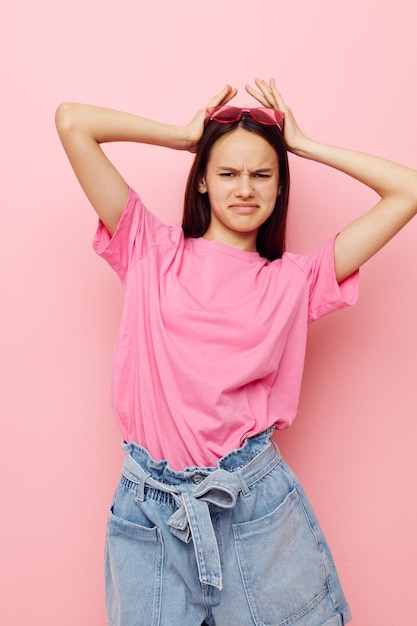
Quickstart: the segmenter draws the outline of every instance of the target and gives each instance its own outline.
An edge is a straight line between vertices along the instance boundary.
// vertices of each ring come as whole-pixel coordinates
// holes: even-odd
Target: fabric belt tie
[[[193,542],[198,569],[200,582],[222,590],[222,574],[219,550],[210,515],[209,504],[225,509],[234,508],[241,490],[245,496],[249,493],[248,488],[266,475],[279,463],[280,455],[275,445],[272,443],[261,452],[245,466],[233,472],[219,468],[211,472],[192,492],[179,490],[174,486],[167,485],[156,480],[129,455],[125,457],[122,473],[125,477],[139,485],[139,499],[144,500],[144,486],[171,494],[178,508],[167,521],[171,533],[185,543]]]

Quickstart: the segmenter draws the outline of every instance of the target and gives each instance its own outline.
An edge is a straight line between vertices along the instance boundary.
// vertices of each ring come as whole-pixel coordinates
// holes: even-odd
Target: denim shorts
[[[144,448],[134,443],[124,444],[127,453],[123,464],[122,475],[111,506],[107,531],[105,569],[107,613],[109,626],[200,626],[203,622],[210,626],[342,626],[350,622],[350,614],[328,546],[310,505],[297,479],[284,461],[271,437],[272,429],[244,441],[243,446],[220,459],[216,467],[202,468],[190,467],[181,472],[174,471],[166,461],[155,461]]]

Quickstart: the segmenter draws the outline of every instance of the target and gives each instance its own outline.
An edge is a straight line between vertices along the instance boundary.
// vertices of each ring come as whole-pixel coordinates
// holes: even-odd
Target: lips
[[[259,208],[259,205],[255,204],[234,204],[230,205],[230,207],[233,211],[238,213],[247,214],[252,213]]]

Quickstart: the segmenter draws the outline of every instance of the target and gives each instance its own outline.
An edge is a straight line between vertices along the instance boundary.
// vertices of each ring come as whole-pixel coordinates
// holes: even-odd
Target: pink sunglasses
[[[256,108],[242,108],[225,105],[213,107],[206,109],[209,119],[224,124],[237,122],[241,120],[243,113],[247,113],[253,120],[263,125],[268,125],[270,126],[277,125],[282,133],[284,126],[285,116],[284,112],[269,108],[260,107]]]

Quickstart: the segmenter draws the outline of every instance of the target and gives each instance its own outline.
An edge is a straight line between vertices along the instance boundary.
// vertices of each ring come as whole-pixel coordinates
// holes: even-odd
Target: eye
[[[220,175],[221,177],[226,178],[231,178],[235,176],[235,173],[233,172],[221,172]]]
[[[253,176],[258,179],[267,179],[271,178],[271,174],[259,172],[255,172]]]

